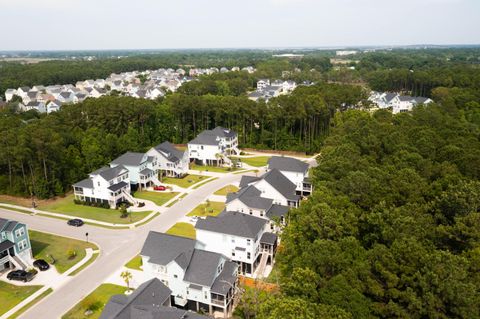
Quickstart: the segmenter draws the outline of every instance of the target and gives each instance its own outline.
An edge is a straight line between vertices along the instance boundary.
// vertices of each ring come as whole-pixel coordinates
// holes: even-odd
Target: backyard
[[[92,319],[96,319],[100,317],[101,313],[111,296],[119,294],[123,294],[128,289],[125,287],[112,284],[102,284],[65,314],[61,319],[81,319],[86,318],[85,312],[89,310],[93,312],[87,317]]]
[[[208,201],[208,202],[200,204],[190,212],[186,215],[190,217],[195,216],[201,217],[210,216],[217,216],[219,213],[223,211],[225,207],[225,203],[221,202]]]
[[[69,195],[63,198],[59,198],[52,202],[46,205],[40,205],[38,209],[60,214],[75,216],[75,217],[91,219],[116,224],[130,224],[142,220],[151,213],[151,211],[137,212],[132,213],[128,218],[122,218],[120,211],[116,210],[80,205],[74,203],[74,195]]]
[[[241,160],[241,162],[254,167],[262,167],[267,165],[268,161],[271,157],[269,156],[258,156],[258,157],[238,158],[236,158]]]
[[[141,199],[148,200],[154,202],[156,205],[161,206],[180,193],[176,192],[162,191],[136,191],[133,196],[136,198]]]
[[[189,174],[181,178],[177,178],[167,177],[162,178],[161,182],[167,184],[171,184],[176,185],[183,188],[187,188],[195,184],[208,178],[210,177],[208,176],[203,176],[199,175]]]
[[[166,233],[171,235],[175,235],[195,239],[196,237],[196,232],[194,226],[191,224],[183,222],[178,222],[169,229]]]
[[[85,248],[99,249],[95,244],[73,239],[35,231],[29,230],[30,241],[32,246],[32,251],[35,259],[43,259],[50,263],[54,260],[54,265],[59,273],[63,273],[85,257],[86,253]]]
[[[0,316],[5,313],[41,288],[43,286],[18,286],[14,285],[1,281],[0,282],[0,299],[1,303],[0,312]]]

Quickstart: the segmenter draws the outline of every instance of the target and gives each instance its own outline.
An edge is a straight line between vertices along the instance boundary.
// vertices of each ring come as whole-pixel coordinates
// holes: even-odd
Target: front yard
[[[154,202],[156,205],[161,206],[180,193],[176,192],[162,191],[136,191],[133,196],[136,198],[141,199],[148,200]]]
[[[221,212],[223,211],[225,207],[225,203],[221,202],[217,202],[212,201],[205,203],[204,203],[197,206],[197,207],[186,215],[190,217],[195,216],[201,217],[212,216],[217,216]]]
[[[228,185],[218,190],[214,193],[214,195],[218,195],[225,196],[229,193],[233,193],[238,191],[239,189],[239,188],[233,185]]]
[[[215,166],[201,165],[191,164],[190,167],[191,170],[204,171],[208,172],[227,173],[232,172],[238,170],[237,168],[223,167],[219,166]]]
[[[112,295],[123,294],[128,289],[125,287],[112,284],[102,284],[65,314],[61,319],[82,319],[86,318],[95,319],[99,318],[106,304]],[[86,317],[85,312],[89,310],[93,312]]]
[[[185,176],[181,178],[163,177],[161,181],[162,183],[176,185],[183,188],[187,188],[208,178],[210,177],[208,176],[204,176],[198,175],[190,174]]]
[[[196,237],[196,232],[194,226],[191,224],[183,222],[178,222],[169,229],[166,233],[171,235],[175,235],[195,239]]]
[[[142,267],[142,259],[140,255],[137,255],[128,262],[125,266],[127,268],[128,268],[136,270],[142,270],[141,265]]]
[[[14,285],[1,281],[0,282],[0,316],[2,315],[11,309],[34,293],[42,287],[37,285],[35,286],[18,286]]]
[[[40,205],[38,209],[60,214],[75,216],[81,218],[85,218],[97,220],[99,221],[117,224],[130,224],[142,220],[151,213],[151,211],[139,212],[135,212],[126,218],[122,218],[119,210],[108,209],[88,206],[74,204],[74,194],[62,198],[59,198],[52,202],[46,205]]]
[[[86,253],[85,248],[99,249],[96,245],[91,243],[87,243],[83,241],[73,239],[35,231],[29,229],[29,234],[32,247],[32,251],[35,259],[43,259],[50,263],[55,260],[54,265],[59,273],[63,273],[85,257]]]
[[[254,167],[262,167],[267,165],[268,161],[271,157],[269,156],[260,156],[256,157],[240,158],[236,158],[241,160],[240,161]]]

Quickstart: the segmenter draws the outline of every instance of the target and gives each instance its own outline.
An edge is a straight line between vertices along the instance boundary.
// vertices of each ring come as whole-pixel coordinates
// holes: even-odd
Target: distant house
[[[388,108],[392,109],[392,113],[394,114],[411,111],[415,106],[422,104],[428,104],[434,102],[430,99],[425,97],[415,97],[403,95],[396,93],[380,92],[372,91],[368,99],[370,101],[376,106],[381,109],[384,109]]]
[[[30,111],[32,110],[36,111],[40,113],[44,113],[48,111],[47,110],[44,103],[43,102],[35,101],[31,101],[30,103],[24,104],[21,103],[18,105],[20,110],[24,112]]]
[[[37,101],[40,96],[39,92],[35,91],[30,91],[23,95],[23,96],[22,100],[24,104],[27,104],[33,101]]]
[[[53,100],[55,101],[49,101],[46,106],[47,108],[47,113],[50,113],[58,111],[61,107],[63,103],[57,100]]]
[[[129,171],[124,167],[120,165],[113,167],[104,167],[91,173],[88,178],[81,181],[73,185],[75,199],[90,203],[96,203],[108,205],[112,208],[116,208],[119,203],[127,201],[133,204],[137,203],[130,193],[130,186]]]
[[[238,148],[238,136],[236,132],[222,127],[217,127],[212,130],[206,130],[202,132],[194,139],[188,143],[188,148],[189,158],[204,165],[211,165],[231,162],[226,156],[234,155],[238,155],[240,152]]]
[[[238,212],[229,212],[225,211],[216,217],[208,217],[197,221],[195,226],[198,245],[197,246],[208,251],[215,252],[229,257],[239,265],[239,273],[249,277],[255,277],[263,274],[266,264],[272,264],[275,254],[277,246],[277,236],[273,234],[266,235],[268,221],[263,218],[256,217]],[[268,236],[269,240],[265,240]]]
[[[0,218],[0,272],[1,272],[7,269],[18,268],[25,270],[28,268],[32,267],[33,259],[32,251],[28,231],[27,225],[16,221]]]
[[[127,296],[124,294],[112,296],[103,309],[100,319],[138,319],[142,318],[149,319],[207,319],[208,317],[189,311],[171,307],[171,290],[167,287],[157,278],[153,278],[140,285],[131,295]]]
[[[69,91],[63,91],[58,95],[57,100],[58,100],[62,103],[65,104],[69,103],[73,103],[74,101],[74,97],[75,97],[74,93],[73,93]]]
[[[113,160],[110,164],[111,167],[118,167],[116,166],[124,167],[128,170],[130,183],[133,189],[141,188],[145,188],[155,184],[155,185],[159,185],[160,183],[156,177],[157,175],[154,169],[156,166],[155,158],[152,157],[145,153],[128,152]]]
[[[12,100],[13,98],[13,96],[18,95],[17,92],[17,90],[13,89],[7,89],[5,92],[5,96],[6,102],[8,102]]]
[[[202,311],[211,315],[215,312],[223,313],[224,318],[229,317],[232,312],[234,295],[236,290],[238,265],[221,254],[207,251],[197,248],[197,240],[150,231],[144,244],[140,254],[142,258],[145,280],[157,278],[171,290],[172,304],[187,310]]]
[[[189,165],[189,161],[188,152],[179,150],[172,144],[169,142],[165,142],[151,148],[147,153],[148,156],[154,157],[156,165],[154,165],[154,169],[156,174],[160,174],[173,177],[182,177],[188,173]]]
[[[277,169],[294,184],[296,185],[296,190],[297,194],[305,195],[309,195],[312,191],[312,185],[309,179],[309,165],[306,163],[294,158],[286,157],[273,156],[269,159],[267,168],[268,170]]]

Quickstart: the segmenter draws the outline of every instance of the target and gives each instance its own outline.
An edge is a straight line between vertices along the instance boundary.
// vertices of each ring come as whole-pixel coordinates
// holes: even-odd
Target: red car
[[[155,186],[154,189],[156,191],[165,191],[166,189],[166,187],[164,186]]]

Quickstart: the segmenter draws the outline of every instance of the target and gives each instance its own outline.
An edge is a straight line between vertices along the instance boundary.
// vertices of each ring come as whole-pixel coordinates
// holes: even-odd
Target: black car
[[[41,271],[45,271],[49,269],[50,267],[48,263],[44,260],[42,259],[38,259],[40,260],[36,260],[33,262],[33,266],[37,268]]]
[[[7,275],[7,279],[12,280],[27,282],[32,280],[35,276],[35,274],[33,273],[22,270],[16,270],[9,272]]]
[[[67,224],[71,226],[79,227],[83,225],[85,223],[80,219],[72,219],[68,221]]]

